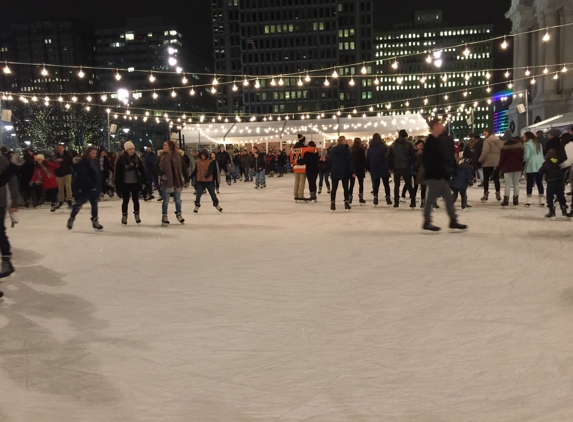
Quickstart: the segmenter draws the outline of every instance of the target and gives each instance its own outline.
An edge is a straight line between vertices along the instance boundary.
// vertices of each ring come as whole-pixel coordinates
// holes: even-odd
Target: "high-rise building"
[[[218,74],[233,75],[239,89],[234,91],[231,86],[221,86],[218,96],[218,108],[222,112],[251,115],[258,114],[308,112],[356,106],[371,101],[373,94],[372,81],[365,80],[334,79],[329,77],[335,70],[342,75],[353,75],[359,73],[362,67],[355,64],[372,60],[372,0],[212,0],[212,10],[215,70]],[[252,80],[248,86],[241,84],[245,77],[264,76],[275,76],[271,80],[262,78],[257,82]],[[311,71],[324,68],[329,71],[316,74]],[[303,71],[302,78],[289,75]],[[325,87],[324,80],[328,74],[330,84]],[[310,71],[310,80],[306,79],[305,71]]]
[[[512,6],[505,16],[513,22],[513,34],[523,34],[512,38],[514,45],[514,66],[518,68],[513,90],[517,95],[513,100],[508,112],[509,127],[516,134],[522,128],[545,119],[568,112],[573,112],[573,72],[564,64],[573,63],[573,50],[569,43],[573,38],[573,3],[569,1],[555,0],[512,0]],[[570,26],[553,27],[568,24]],[[547,74],[543,72],[547,65]],[[545,28],[550,29],[533,32]]]
[[[450,107],[449,113],[451,117],[449,128],[456,137],[466,136],[470,132],[478,132],[493,125],[493,106],[486,101],[486,97],[491,97],[490,79],[493,66],[492,42],[472,43],[493,38],[493,25],[452,26],[443,23],[441,10],[416,11],[413,23],[394,25],[393,29],[376,33],[375,50],[376,68],[380,82],[376,89],[376,99],[379,103],[378,108],[379,112],[400,114],[421,112],[429,116],[434,112],[442,112]]]

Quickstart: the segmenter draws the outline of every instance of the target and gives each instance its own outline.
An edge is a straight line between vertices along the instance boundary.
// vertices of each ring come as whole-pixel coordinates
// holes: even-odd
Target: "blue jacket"
[[[384,142],[375,143],[373,140],[367,152],[366,159],[366,168],[370,173],[372,179],[389,178],[390,174],[387,159],[386,161],[386,156],[388,148]]]
[[[460,189],[465,186],[466,187],[473,185],[473,166],[466,162],[464,162],[458,166],[454,175],[450,181],[450,187]]]
[[[81,158],[81,160],[75,167],[76,172],[72,184],[72,189],[74,197],[79,197],[87,195],[92,191],[99,196],[101,192],[102,182],[102,178],[98,160],[91,160],[87,158]]]
[[[331,150],[330,156],[331,168],[331,179],[349,179],[353,176],[351,175],[356,173],[354,162],[352,155],[348,146],[346,145],[339,144]]]
[[[144,155],[144,161],[145,167],[147,172],[155,172],[155,167],[157,160],[157,156],[153,151],[149,153],[147,151]]]

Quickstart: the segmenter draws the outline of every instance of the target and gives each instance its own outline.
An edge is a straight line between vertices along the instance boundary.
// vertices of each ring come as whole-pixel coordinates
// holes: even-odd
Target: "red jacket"
[[[46,190],[56,188],[58,188],[58,183],[53,171],[61,166],[58,162],[51,162],[44,160],[41,165],[37,163],[36,164],[33,177],[32,177],[31,181],[35,183],[41,183],[45,191]]]
[[[523,172],[524,152],[524,148],[522,143],[517,143],[514,141],[510,141],[501,147],[500,161],[498,167],[502,173],[519,172]]]

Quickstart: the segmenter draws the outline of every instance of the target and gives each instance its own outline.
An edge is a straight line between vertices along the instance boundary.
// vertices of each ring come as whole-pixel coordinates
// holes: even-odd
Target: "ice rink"
[[[373,208],[369,179],[366,183],[368,206],[355,205],[350,213],[344,211],[340,198],[336,214],[329,211],[329,201],[323,191],[318,204],[295,204],[292,198],[293,175],[267,179],[268,188],[260,192],[251,184],[222,185],[220,199],[224,212],[218,213],[205,195],[200,213],[194,216],[191,190],[183,195],[184,226],[177,225],[170,205],[171,228],[160,228],[160,203],[142,203],[142,226],[121,227],[120,201],[101,202],[100,220],[106,230],[96,234],[91,228],[88,208],[82,210],[71,233],[65,227],[68,209],[51,214],[47,208],[19,212],[21,223],[8,231],[14,254],[15,276],[0,285],[6,296],[0,306],[0,422],[168,422],[332,421],[341,422],[482,422],[486,421],[545,422],[573,421],[573,280],[571,276],[573,249],[573,222],[543,220],[548,209],[537,207],[502,210],[497,201],[478,205],[481,190],[472,187],[469,201],[475,208],[460,215],[460,222],[470,224],[468,234],[421,235],[421,210]],[[444,207],[435,212],[435,222],[445,228],[447,220]]]

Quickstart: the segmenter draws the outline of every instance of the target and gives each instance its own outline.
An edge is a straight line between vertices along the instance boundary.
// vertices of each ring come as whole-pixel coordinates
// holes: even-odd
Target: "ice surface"
[[[331,214],[326,193],[319,196],[319,204],[295,204],[292,198],[292,175],[283,179],[269,178],[267,190],[256,191],[253,184],[222,185],[220,198],[224,213],[219,215],[205,196],[199,215],[193,215],[191,191],[184,193],[185,226],[176,224],[170,204],[171,228],[160,228],[160,203],[142,203],[142,226],[122,227],[119,201],[101,202],[102,234],[91,231],[88,209],[83,209],[72,232],[66,231],[67,209],[51,214],[47,208],[21,212],[18,227],[9,229],[17,275],[1,285],[6,297],[0,308],[0,422],[228,421],[336,421],[449,422],[520,421],[553,422],[573,420],[573,286],[571,267],[573,222],[543,220],[546,209],[537,206],[503,211],[496,201],[478,205],[479,189],[470,189],[471,212],[464,212],[459,219],[471,227],[467,234],[420,235],[421,211],[372,207],[369,180],[366,185],[368,205]],[[435,212],[436,223],[445,227],[447,221],[443,207]]]

